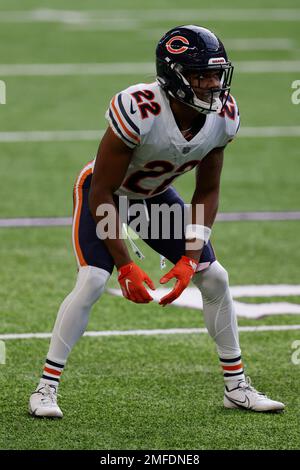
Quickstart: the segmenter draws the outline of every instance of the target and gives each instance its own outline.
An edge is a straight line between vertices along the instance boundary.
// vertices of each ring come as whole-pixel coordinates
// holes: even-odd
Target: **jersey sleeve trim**
[[[131,124],[130,121],[131,121],[124,108],[121,99],[120,100],[125,113],[125,115],[122,110],[118,105],[116,101],[116,96],[111,100],[111,105],[109,111],[109,116],[111,119],[113,125],[120,136],[133,146],[139,145],[140,141],[139,131],[137,127],[133,122]],[[124,116],[127,115],[128,119]]]
[[[136,125],[131,119],[127,113],[124,107],[122,101],[122,99],[121,92],[118,96],[118,102],[119,108],[123,116],[129,125],[134,130],[136,134],[140,135],[140,131],[138,127]]]
[[[126,135],[123,134],[114,118],[114,117],[110,109],[109,110],[108,115],[111,127],[114,133],[122,140],[131,148],[135,148],[136,144],[131,141],[124,136]]]
[[[233,96],[229,94],[227,101],[223,110],[220,115],[224,120],[224,126],[223,135],[221,139],[221,144],[226,145],[230,142],[235,138],[240,126],[240,119],[238,107],[236,102]]]

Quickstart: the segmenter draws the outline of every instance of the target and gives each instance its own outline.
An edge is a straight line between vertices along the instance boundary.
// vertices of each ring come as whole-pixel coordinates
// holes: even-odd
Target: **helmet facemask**
[[[171,79],[169,83],[162,81],[159,76],[157,77],[159,82],[171,96],[202,113],[207,114],[215,112],[220,113],[223,109],[226,103],[229,94],[231,81],[232,79],[233,67],[230,62],[224,62],[226,63],[206,65],[202,67],[188,68],[188,69],[177,63],[172,62],[172,63],[165,64],[164,73],[168,67],[168,74]],[[188,77],[191,74],[195,75],[198,74],[198,86],[195,88],[201,89],[201,76],[204,72],[217,70],[220,74],[220,87],[218,88],[203,89],[203,98],[198,98],[195,92]],[[193,78],[194,83],[195,78]]]

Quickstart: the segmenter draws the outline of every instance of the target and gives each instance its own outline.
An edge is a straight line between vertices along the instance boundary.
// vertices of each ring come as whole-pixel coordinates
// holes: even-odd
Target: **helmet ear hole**
[[[227,57],[225,49],[221,41],[210,30],[197,26],[189,25],[174,28],[166,33],[159,42],[156,49],[156,59],[157,79],[160,85],[168,94],[203,113],[216,112],[223,108],[230,90],[233,68]],[[217,70],[220,85],[217,89],[211,90],[210,102],[200,100],[196,95],[191,85],[190,75],[199,74],[199,81],[201,77],[201,72]]]

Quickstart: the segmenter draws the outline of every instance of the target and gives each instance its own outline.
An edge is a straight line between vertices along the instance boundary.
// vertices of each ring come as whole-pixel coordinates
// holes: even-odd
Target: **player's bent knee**
[[[106,284],[110,276],[110,273],[103,269],[91,266],[80,267],[78,274],[77,281],[75,289],[81,295],[79,295],[81,303],[87,306],[93,304],[100,296],[103,292]]]
[[[228,273],[224,267],[217,261],[214,261],[210,267],[206,269],[195,274],[193,278],[193,283],[202,290],[202,289],[207,290],[219,291],[226,290],[229,285],[229,280]]]

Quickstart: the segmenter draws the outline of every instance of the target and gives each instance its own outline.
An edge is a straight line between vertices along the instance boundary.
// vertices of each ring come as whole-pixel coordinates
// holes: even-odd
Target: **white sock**
[[[231,385],[245,379],[243,371],[243,365],[241,361],[241,352],[239,344],[239,339],[237,321],[232,298],[229,288],[228,273],[217,260],[206,269],[195,274],[193,278],[193,282],[199,289],[202,295],[204,320],[209,333],[215,342],[223,370],[225,383],[230,382]]]
[[[110,276],[110,273],[103,269],[91,266],[86,266],[79,269],[76,285],[71,293],[65,299],[60,306],[52,334],[49,351],[47,356],[46,365],[49,371],[43,371],[42,383],[48,383],[52,385],[58,385],[58,381],[62,370],[73,347],[79,338],[83,335],[88,323],[90,311],[93,305],[103,293],[106,283]]]
[[[60,364],[53,361],[47,358],[44,367],[43,372],[38,388],[46,384],[51,385],[51,386],[56,388],[57,389],[60,379],[64,366],[64,364]]]

